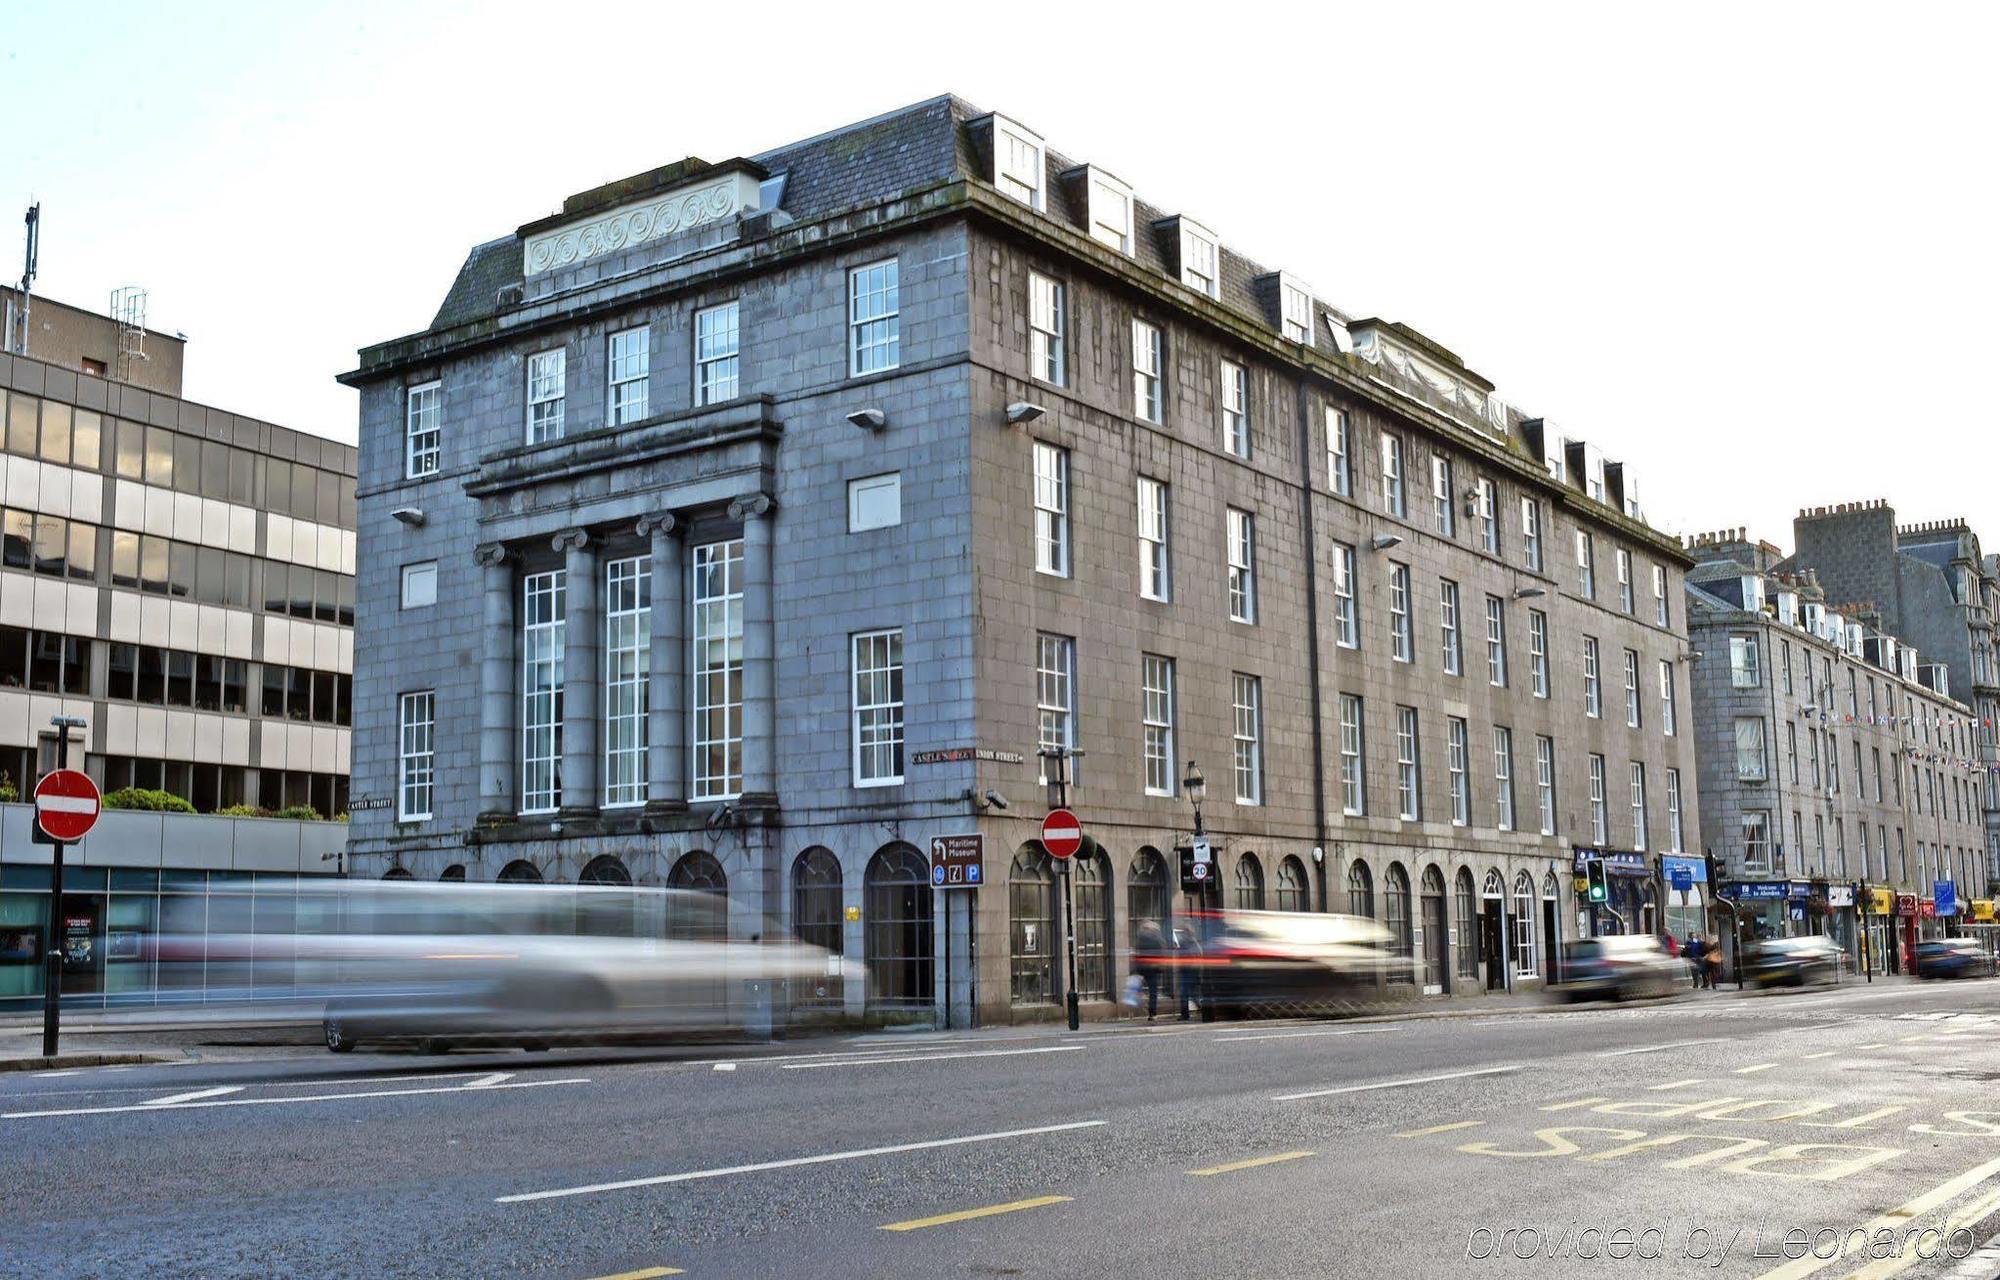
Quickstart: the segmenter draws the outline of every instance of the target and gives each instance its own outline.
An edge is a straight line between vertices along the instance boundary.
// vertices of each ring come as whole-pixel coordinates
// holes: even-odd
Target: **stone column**
[[[565,604],[563,680],[562,812],[566,815],[596,814],[602,801],[599,774],[602,729],[599,714],[602,674],[599,659],[603,623],[599,607],[598,563],[588,532],[574,526],[553,536],[551,546],[565,555]]]
[[[686,802],[687,757],[684,742],[687,684],[684,659],[688,651],[686,589],[688,572],[683,560],[679,523],[673,514],[664,512],[641,517],[636,526],[639,537],[650,539],[650,592],[651,626],[648,687],[648,768],[647,809],[658,811],[684,810]]]
[[[483,604],[479,675],[479,806],[481,822],[506,821],[514,818],[515,673],[514,568],[507,548],[498,542],[477,545],[474,555],[482,570]]]
[[[743,659],[742,682],[744,728],[742,801],[749,806],[776,806],[775,756],[773,523],[776,503],[769,495],[760,493],[737,498],[728,505],[729,516],[743,523]]]

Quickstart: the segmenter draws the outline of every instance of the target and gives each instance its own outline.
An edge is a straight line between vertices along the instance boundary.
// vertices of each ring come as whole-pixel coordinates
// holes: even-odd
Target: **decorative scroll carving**
[[[613,210],[597,217],[529,237],[524,244],[524,274],[531,276],[672,235],[727,218],[756,205],[756,180],[742,174],[730,174],[726,178]]]
[[[552,549],[559,552],[585,549],[590,544],[590,534],[580,527],[571,527],[556,533],[551,539]]]
[[[741,521],[767,516],[776,509],[775,500],[767,494],[758,493],[735,498],[729,504],[727,510],[730,518]]]
[[[509,550],[504,544],[496,542],[477,544],[473,551],[476,562],[482,566],[492,567],[504,564],[509,560]]]
[[[670,537],[675,535],[680,523],[672,512],[659,512],[640,516],[636,523],[635,532],[640,538],[649,538],[665,536]]]

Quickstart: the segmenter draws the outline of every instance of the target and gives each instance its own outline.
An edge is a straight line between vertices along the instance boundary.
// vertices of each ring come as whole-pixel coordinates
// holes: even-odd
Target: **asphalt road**
[[[361,1054],[0,1077],[0,1273],[9,1276],[471,1276],[910,1277],[1001,1276],[1272,1277],[1649,1274],[1759,1277],[1994,1275],[1937,1257],[1928,1224],[1983,1242],[2000,1221],[2000,980],[1946,985],[1846,986],[1764,998],[1698,996],[1652,1006],[1336,1024],[1248,1022],[881,1036],[768,1046],[539,1054]],[[1836,1237],[1854,1248],[1843,1257],[1786,1259],[1785,1235],[1796,1229],[1826,1252]]]

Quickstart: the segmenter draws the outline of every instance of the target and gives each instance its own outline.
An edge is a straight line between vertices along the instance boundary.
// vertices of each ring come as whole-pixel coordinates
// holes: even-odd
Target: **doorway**
[[[1449,930],[1443,876],[1436,866],[1425,869],[1422,881],[1422,921],[1425,963],[1424,994],[1444,994],[1449,980]]]
[[[1546,983],[1552,986],[1560,982],[1560,944],[1558,903],[1556,898],[1545,896],[1542,901],[1543,936],[1545,940],[1544,955],[1544,978]]]
[[[1498,869],[1489,869],[1483,882],[1480,927],[1480,954],[1485,966],[1485,988],[1490,991],[1507,989],[1508,960],[1506,950],[1505,905],[1505,886]]]

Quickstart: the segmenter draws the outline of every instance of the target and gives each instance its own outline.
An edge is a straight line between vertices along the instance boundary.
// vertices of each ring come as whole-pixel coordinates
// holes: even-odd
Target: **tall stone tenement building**
[[[1996,625],[2000,625],[2000,564],[1982,554],[1978,538],[1963,519],[1900,525],[1886,500],[1803,509],[1793,523],[1796,552],[1781,568],[1814,570],[1831,603],[1851,604],[1879,617],[1881,629],[1913,647],[1942,669],[1933,680],[1939,690],[1974,709],[1983,782],[1984,844],[1989,875],[2000,871],[2000,706],[2000,650],[1996,650]]]
[[[1830,935],[1859,959],[1862,931],[1872,938],[1867,957],[1876,969],[1903,966],[1906,947],[1889,947],[1993,914],[1985,858],[1978,728],[1972,707],[1947,695],[1945,668],[1884,631],[1878,613],[1831,607],[1814,571],[1779,573],[1780,552],[1734,531],[1699,536],[1689,544],[1700,560],[1688,581],[1690,643],[1697,652],[1692,692],[1700,768],[1698,791],[1707,846],[1724,870],[1723,895],[1736,903],[1754,936]],[[1959,909],[1937,917],[1937,882],[1952,881]]]
[[[1137,922],[1183,910],[1174,853],[1195,818],[1184,779],[1198,769],[1230,902],[1276,908],[1353,910],[1383,919],[1434,991],[1538,983],[1580,922],[1572,887],[1574,844],[1615,850],[1625,917],[1650,922],[1661,851],[1699,850],[1686,696],[1682,547],[1643,521],[1635,480],[1596,449],[1507,407],[1451,352],[1401,324],[1347,317],[1297,276],[1241,257],[1189,213],[1152,208],[1103,166],[1065,158],[1021,122],[942,97],[746,159],[680,162],[568,198],[560,211],[474,249],[430,329],[361,352],[362,455],[357,789],[399,801],[356,816],[352,849],[363,873],[660,883],[726,892],[740,933],[776,924],[865,960],[872,976],[848,1005],[1040,1017],[1063,998],[1054,878],[1038,843],[1041,748],[1076,749],[1070,801],[1106,854],[1077,869],[1080,994],[1108,1009]],[[984,887],[931,889],[933,839],[980,836]]]

